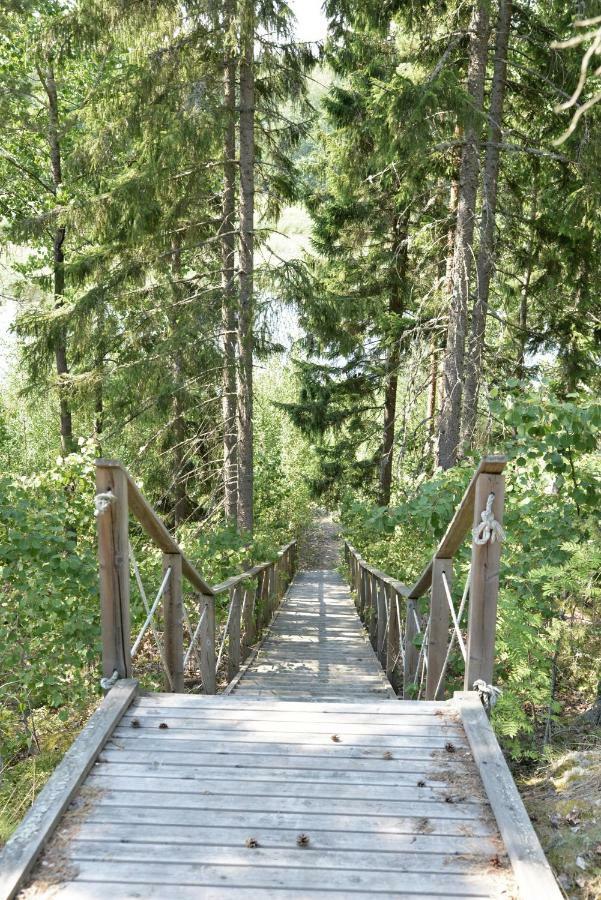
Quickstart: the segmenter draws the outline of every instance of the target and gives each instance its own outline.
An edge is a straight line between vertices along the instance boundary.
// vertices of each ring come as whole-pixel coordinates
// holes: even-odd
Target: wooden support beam
[[[163,574],[170,568],[170,574],[163,597],[164,638],[165,650],[165,658],[171,681],[166,683],[166,690],[180,693],[184,692],[184,670],[183,666],[184,654],[183,627],[183,595],[182,572],[182,557],[180,553],[163,553]]]
[[[96,470],[96,489],[98,494],[112,495],[112,499],[97,517],[98,547],[103,657],[103,672],[105,677],[110,678],[116,670],[120,678],[129,678],[132,673],[130,621],[130,588],[128,522],[128,488],[126,475],[122,467],[112,467],[99,464]]]
[[[65,811],[96,760],[100,752],[124,713],[135,698],[138,682],[131,680],[118,681],[108,693],[97,710],[92,715],[51,776],[23,820],[9,839],[2,852],[0,875],[0,897],[10,900],[17,895],[32,869],[39,854],[52,835]]]
[[[368,627],[370,639],[372,646],[377,654],[378,620],[378,614],[379,610],[377,600],[377,579],[372,575],[368,573],[369,597],[368,613],[369,617],[368,622]]]
[[[242,585],[238,584],[230,593],[231,611],[229,616],[228,633],[228,682],[232,680],[238,672],[240,668],[241,654],[241,609]]]
[[[400,643],[400,625],[397,610],[397,594],[391,586],[386,585],[386,595],[388,606],[388,627],[386,645],[386,659],[385,668],[386,674],[394,689],[398,691],[399,686],[395,663],[399,657]],[[402,608],[399,602],[399,611]]]
[[[215,596],[200,595],[200,610],[201,616],[206,609],[206,614],[202,624],[200,636],[201,673],[204,694],[216,694],[216,664],[215,641]]]
[[[127,497],[130,510],[146,533],[161,550],[166,553],[181,553],[181,549],[158,516],[152,507],[144,497],[135,482],[120,462],[113,460],[101,459],[96,462],[97,469],[107,474],[110,469],[114,472],[120,471],[126,480],[127,486]],[[193,586],[197,590],[205,595],[213,595],[213,590],[204,580],[182,552],[182,568],[183,574]]]
[[[456,692],[452,703],[458,709],[469,744],[512,867],[520,900],[560,900],[563,896],[538,840],[514,781],[479,698],[475,692]]]
[[[431,584],[434,558],[448,559],[453,557],[462,544],[474,515],[474,509],[476,486],[481,475],[498,475],[502,473],[507,463],[506,456],[490,456],[482,459],[464,494],[462,499],[445,534],[439,544],[435,554],[409,592],[409,597],[418,598],[426,593]]]
[[[501,551],[502,545],[497,541],[479,545],[473,540],[467,651],[467,657],[464,686],[466,690],[472,690],[475,680],[482,679],[487,683],[492,683],[494,663],[497,605]],[[494,494],[493,513],[496,520],[502,525],[504,508],[504,476],[500,474],[486,474],[479,474],[476,484],[473,517],[474,528],[481,523],[481,514],[486,508],[489,495]]]
[[[257,592],[257,584],[255,582],[250,585],[243,586],[243,609],[242,624],[243,636],[242,655],[245,659],[250,651],[251,646],[255,643],[256,637],[255,614],[255,603]]]
[[[414,641],[418,633],[414,615],[418,613],[416,601],[411,599],[406,601],[405,652],[405,661],[403,683],[403,696],[410,699],[412,695],[412,687],[416,677],[419,654],[419,650]]]
[[[435,559],[433,565],[433,572],[431,594],[430,623],[428,639],[427,656],[428,666],[426,684],[426,700],[442,699],[444,695],[444,682],[437,693],[437,687],[445,660],[449,638],[450,611],[443,581],[444,574],[450,589],[452,581],[452,559]]]
[[[376,650],[378,658],[384,669],[386,666],[386,645],[385,641],[387,617],[387,604],[385,586],[379,579],[376,579],[377,630],[376,635],[377,645]]]

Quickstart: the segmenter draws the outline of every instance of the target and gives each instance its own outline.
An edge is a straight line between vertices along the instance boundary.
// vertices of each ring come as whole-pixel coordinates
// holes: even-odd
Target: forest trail
[[[256,698],[366,700],[396,698],[394,692],[380,665],[358,616],[348,588],[339,574],[333,570],[315,569],[297,574],[264,642],[235,690],[237,696]],[[324,556],[332,550],[326,546]]]
[[[331,513],[318,507],[315,511],[312,524],[305,531],[299,541],[299,569],[304,570],[327,570],[337,568],[341,561],[342,541],[340,533],[340,528],[333,520]]]

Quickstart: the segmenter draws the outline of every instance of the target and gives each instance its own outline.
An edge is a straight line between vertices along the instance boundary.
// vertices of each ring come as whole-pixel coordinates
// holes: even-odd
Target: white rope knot
[[[473,685],[473,689],[477,691],[484,706],[487,712],[492,711],[502,694],[502,690],[495,686],[488,684],[482,679],[477,679]]]
[[[100,685],[103,690],[107,691],[111,689],[115,685],[119,678],[119,674],[117,670],[114,670],[112,675],[110,678],[104,677],[100,679]]]
[[[473,528],[473,536],[474,542],[478,545],[483,545],[497,541],[500,543],[504,541],[505,537],[505,532],[500,524],[494,517],[493,506],[495,495],[494,493],[490,493],[487,500],[486,508],[481,514],[482,521]]]
[[[110,507],[112,503],[116,500],[116,497],[109,488],[109,491],[97,493],[94,498],[95,510],[95,516],[98,517],[104,514]]]

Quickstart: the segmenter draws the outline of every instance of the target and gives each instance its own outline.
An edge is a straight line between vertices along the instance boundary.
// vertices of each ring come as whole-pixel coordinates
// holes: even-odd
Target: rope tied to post
[[[502,690],[496,686],[488,684],[482,679],[477,679],[473,685],[473,689],[477,691],[482,702],[487,712],[491,712],[502,695]]]
[[[481,514],[482,521],[473,528],[473,536],[474,542],[478,545],[484,545],[488,543],[503,542],[505,538],[505,532],[500,523],[495,519],[493,511],[493,506],[495,494],[491,492],[488,497],[487,501],[486,508]]]
[[[105,492],[100,492],[96,494],[94,498],[95,512],[95,517],[98,517],[102,515],[109,509],[111,505],[116,499],[116,497],[110,488]]]
[[[104,677],[100,679],[100,685],[103,690],[107,691],[111,689],[115,685],[119,678],[119,674],[117,670],[114,670],[110,678]]]

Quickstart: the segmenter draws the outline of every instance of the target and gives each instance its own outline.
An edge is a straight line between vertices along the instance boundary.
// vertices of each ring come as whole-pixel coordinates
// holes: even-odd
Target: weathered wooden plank
[[[216,679],[215,620],[215,600],[214,596],[202,595],[200,599],[200,612],[203,617],[199,639],[200,653],[200,665],[203,691],[205,695],[216,695]],[[160,695],[153,695],[155,698]]]
[[[244,810],[243,821],[251,835],[259,828],[285,828],[310,833],[314,830],[397,835],[401,834],[416,835],[426,831],[430,834],[442,836],[450,835],[467,837],[492,836],[497,834],[496,824],[490,819],[459,819],[428,817],[418,815],[396,816],[356,816],[350,821],[346,814],[298,812],[265,812],[254,809]],[[139,823],[171,826],[239,828],[242,820],[240,811],[191,808],[177,809],[162,804],[151,811],[146,806],[129,806],[116,804],[96,805],[90,812],[87,821],[94,822],[127,823],[134,827]]]
[[[477,856],[490,856],[503,850],[498,838],[482,835],[475,838],[462,835],[441,835],[415,833],[383,833],[315,830],[311,829],[310,846],[323,850],[366,851],[376,851],[382,853],[410,853],[421,867],[431,854]],[[225,828],[177,825],[166,828],[161,825],[137,823],[135,829],[127,824],[85,822],[78,827],[77,839],[102,842],[107,841],[120,841],[128,843],[213,847],[242,847],[248,835],[248,827]],[[295,846],[299,831],[281,828],[260,828],[255,835],[261,848],[288,849]]]
[[[163,553],[163,575],[169,569],[170,573],[163,597],[165,657],[171,680],[173,692],[184,692],[184,681],[183,616],[182,556],[182,554]],[[169,687],[168,681],[165,686]]]
[[[337,734],[348,736],[351,741],[354,735],[413,736],[427,737],[445,735],[447,739],[452,737],[463,738],[463,731],[460,725],[452,720],[438,722],[434,716],[432,722],[390,721],[382,723],[377,719],[372,726],[368,721],[339,721],[334,718],[316,720],[308,718],[304,713],[296,719],[280,720],[234,719],[176,718],[169,714],[161,716],[143,716],[135,709],[122,719],[123,725],[130,725],[135,718],[138,728],[151,730],[165,724],[169,729],[202,731],[218,729],[222,731],[253,733],[260,732],[268,732],[279,735],[286,734],[326,734],[330,736],[334,728]]]
[[[242,885],[263,890],[285,888],[306,891],[322,890],[324,886],[323,871],[304,868],[300,869],[271,866],[246,866],[241,873],[239,866],[200,866],[192,864],[174,864],[166,862],[144,862],[143,867],[138,863],[107,860],[78,860],[79,880],[84,882],[105,881],[120,884],[143,881],[150,884],[175,885],[189,885],[198,888],[222,886],[238,887]],[[446,896],[471,897],[492,897],[490,875],[437,875],[433,873],[428,875],[428,891]],[[328,890],[373,892],[374,874],[356,869],[343,871],[329,870],[328,875]],[[398,889],[399,872],[378,872],[377,879],[380,891],[394,891]],[[406,893],[423,890],[424,874],[402,873],[403,889]]]
[[[518,791],[478,696],[476,692],[457,692],[455,696],[474,759],[487,794],[507,852],[510,859],[519,890],[520,900],[538,900],[543,897],[547,900],[559,900],[563,896],[541,847]]]
[[[426,680],[426,700],[442,699],[444,695],[444,679],[438,690],[438,686],[445,661],[449,638],[450,610],[443,581],[445,577],[450,591],[452,582],[453,568],[453,560],[437,558],[433,561],[433,570],[430,609],[430,625],[428,633],[428,641],[427,654],[428,666]]]
[[[119,900],[138,900],[142,897],[151,900],[165,900],[165,887],[144,882],[131,882],[125,885],[108,882],[101,883],[85,881],[62,883],[60,890],[61,900],[115,900],[115,888],[118,888]],[[306,896],[297,890],[271,889],[264,891],[255,887],[249,888],[238,886],[231,887],[222,885],[215,887],[203,886],[202,900],[305,900]],[[351,894],[349,891],[327,890],[311,892],[311,898],[317,900],[348,900],[350,895],[357,900],[364,900],[366,895],[356,891]],[[199,900],[197,888],[193,886],[177,885],[169,885],[169,900]],[[411,897],[411,900],[429,900],[433,897],[441,897],[440,892],[434,893],[414,892],[410,894],[395,892],[378,892],[378,900],[397,900],[401,897]]]
[[[423,852],[419,855],[410,847],[404,851],[392,850],[386,852],[356,850],[328,850],[318,846],[314,838],[306,848],[298,848],[295,835],[288,847],[270,848],[256,847],[250,855],[243,839],[237,845],[230,840],[220,847],[191,844],[164,844],[160,837],[156,843],[139,842],[136,834],[126,841],[92,840],[82,838],[81,832],[70,845],[70,858],[77,864],[81,861],[101,861],[109,859],[118,862],[185,864],[208,866],[239,866],[245,874],[250,868],[267,866],[280,868],[309,869],[321,869],[328,880],[340,871],[357,870],[374,873],[374,879],[379,879],[380,872],[390,872],[421,875],[426,883],[432,874],[444,873],[449,876],[465,874],[486,876],[490,870],[489,861],[479,857],[467,856],[461,852],[450,853],[446,851],[441,853]]]
[[[123,754],[123,759],[136,756],[142,759],[153,759],[159,762],[175,761],[179,765],[187,764],[218,765],[225,771],[231,766],[254,768],[271,768],[316,771],[316,757],[319,757],[319,770],[323,772],[389,772],[395,763],[402,764],[403,772],[416,772],[431,771],[431,766],[439,772],[443,763],[440,751],[424,750],[420,751],[398,750],[392,752],[392,761],[377,750],[368,751],[342,748],[347,752],[337,751],[334,757],[323,753],[320,748],[306,747],[295,753],[291,751],[282,756],[272,752],[272,746],[263,746],[262,751],[249,752],[248,744],[240,748],[229,747],[225,750],[213,752],[210,744],[172,745],[145,742],[143,748],[130,741],[108,742],[103,755],[114,761],[116,754]],[[453,766],[461,770],[454,759]]]
[[[470,597],[468,625],[467,655],[465,671],[464,690],[472,690],[476,680],[482,679],[488,684],[492,682],[495,656],[495,643],[500,561],[502,543],[498,541],[481,545],[472,540],[472,551]],[[492,475],[487,474],[479,476],[476,483],[474,509],[474,528],[481,523],[480,514],[486,508],[489,495],[494,494],[493,512],[497,521],[502,525],[504,504],[504,480],[502,475]]]
[[[134,734],[128,728],[114,738],[113,746],[130,750],[134,747],[142,751],[173,752],[179,747],[179,751],[194,754],[209,753],[212,746],[214,755],[235,753],[265,756],[309,757],[319,760],[319,765],[325,765],[329,759],[382,759],[387,751],[392,753],[395,759],[431,760],[436,756],[440,757],[442,764],[444,755],[442,749],[446,741],[438,741],[432,746],[417,747],[412,745],[392,747],[383,747],[379,744],[359,746],[342,742],[332,743],[336,752],[329,752],[329,745],[327,741],[315,742],[302,742],[291,739],[286,742],[275,743],[267,741],[247,742],[204,740],[197,738],[191,739],[184,736],[172,742],[168,742],[158,737],[159,732],[149,735],[137,733]]]
[[[230,593],[231,612],[229,617],[228,634],[228,662],[227,673],[228,681],[232,680],[237,674],[240,668],[241,654],[241,623],[242,601],[242,588],[238,584]]]
[[[456,798],[461,809],[475,815],[478,807],[487,805],[483,799],[479,800],[454,789],[428,786],[418,787],[415,781],[411,785],[346,783],[271,780],[269,794],[271,798],[321,799],[382,800],[416,802],[445,802],[445,797]],[[107,786],[115,790],[123,789],[138,792],[150,791],[154,793],[183,794],[223,797],[232,796],[237,797],[241,791],[246,801],[250,797],[258,798],[257,808],[261,808],[261,799],[266,794],[265,782],[247,781],[235,778],[211,780],[210,776],[193,778],[180,772],[178,777],[165,775],[162,769],[149,772],[134,773],[130,765],[125,772],[121,766],[102,765],[94,767],[90,776],[90,784]]]
[[[206,709],[222,707],[226,711],[245,710],[284,712],[291,713],[305,709],[313,714],[315,710],[302,700],[292,702],[272,701],[265,703],[248,700],[235,694],[231,697],[214,696],[176,695],[169,693],[140,694],[135,706],[170,707],[190,707]],[[397,699],[394,703],[384,702],[368,702],[335,703],[325,702],[320,708],[323,715],[337,714],[353,716],[357,714],[377,715],[381,714],[402,716],[406,713],[413,715],[428,715],[453,712],[454,706],[447,702],[430,702]]]
[[[135,697],[138,683],[129,679],[116,684],[109,692],[76,739],[37,798],[34,804],[5,846],[0,857],[0,896],[9,900],[16,894],[31,870],[39,853],[51,835],[72,798],[90,770],[96,758],[124,712]]]
[[[400,735],[339,735],[339,740],[334,743],[328,733],[299,735],[273,732],[245,732],[210,730],[163,730],[137,729],[134,733],[130,727],[118,727],[115,731],[115,739],[121,741],[135,739],[141,746],[149,741],[159,745],[167,743],[184,743],[197,746],[202,743],[213,742],[215,746],[238,744],[250,744],[257,747],[268,744],[278,748],[288,748],[292,745],[297,746],[314,746],[324,748],[338,747],[346,741],[349,746],[359,749],[377,748],[386,749],[405,748],[413,750],[443,748],[449,739],[444,732],[427,736]],[[465,738],[455,738],[453,742],[457,748],[466,747]]]
[[[97,465],[96,474],[96,488],[98,493],[112,494],[113,499],[106,510],[97,517],[99,580],[101,611],[101,630],[103,649],[103,674],[109,679],[116,670],[120,678],[130,678],[132,674],[130,622],[130,593],[127,482],[124,471],[120,468],[114,468]]]
[[[285,803],[286,812],[322,815],[337,815],[362,818],[367,816],[387,818],[407,817],[411,816],[468,821],[478,820],[482,813],[482,808],[479,804],[452,803],[430,800],[369,800],[349,798],[335,798],[287,797]],[[88,776],[88,783],[93,787],[102,789],[103,793],[97,802],[98,807],[123,806],[149,808],[153,807],[172,808],[181,811],[185,809],[228,811],[232,809],[232,800],[230,796],[204,794],[200,791],[194,792],[192,781],[187,792],[167,790],[171,785],[166,783],[165,790],[145,790],[129,782],[127,778],[106,777],[92,773]],[[256,812],[279,813],[283,805],[280,797],[269,795],[260,799],[245,796],[240,798],[234,807],[239,813]]]
[[[415,789],[419,781],[424,783],[418,791],[446,789],[448,783],[439,767],[425,763],[408,768],[403,762],[389,762],[389,771],[355,771],[342,765],[336,770],[317,770],[313,767],[297,768],[283,768],[271,757],[263,762],[263,767],[237,764],[226,758],[222,765],[203,765],[187,753],[182,761],[172,759],[169,754],[134,753],[123,751],[113,751],[105,749],[100,756],[103,765],[97,769],[100,774],[120,775],[129,777],[150,776],[166,779],[176,778],[203,781],[207,784],[220,784],[225,793],[235,790],[243,791],[243,785],[250,787],[256,784],[260,786],[272,784],[276,793],[280,788],[280,783],[285,786],[308,786],[312,792],[318,793],[329,786],[371,787]],[[463,770],[459,767],[454,771],[461,777]],[[470,794],[469,800],[476,801],[476,794]]]

